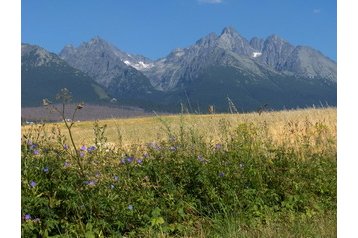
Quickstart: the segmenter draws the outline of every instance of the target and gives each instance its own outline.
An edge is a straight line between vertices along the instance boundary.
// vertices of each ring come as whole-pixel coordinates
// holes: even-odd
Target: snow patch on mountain
[[[128,65],[138,70],[141,70],[148,69],[154,66],[154,64],[150,63],[147,64],[142,61],[140,61],[136,63],[131,62],[127,60],[122,61],[127,65]]]
[[[261,56],[262,54],[262,52],[253,52],[252,54],[253,55],[251,56],[255,58]]]

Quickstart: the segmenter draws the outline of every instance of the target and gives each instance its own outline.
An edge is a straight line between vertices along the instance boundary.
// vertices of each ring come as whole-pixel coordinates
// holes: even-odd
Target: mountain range
[[[41,47],[22,43],[22,106],[33,105],[39,98],[44,96],[48,97],[56,87],[65,86],[84,101],[95,103],[108,103],[111,98],[115,98],[122,104],[141,107],[148,110],[179,111],[184,105],[189,111],[205,112],[209,105],[213,105],[218,112],[228,112],[228,100],[235,104],[239,111],[252,111],[263,105],[267,105],[273,109],[304,107],[320,104],[335,106],[337,98],[337,66],[335,62],[313,48],[306,46],[295,46],[275,34],[263,39],[255,37],[249,40],[242,36],[233,27],[225,27],[219,36],[213,32],[205,36],[187,48],[176,48],[165,57],[156,60],[152,60],[143,56],[126,53],[98,36],[76,47],[69,45],[65,46],[59,54],[50,53]]]

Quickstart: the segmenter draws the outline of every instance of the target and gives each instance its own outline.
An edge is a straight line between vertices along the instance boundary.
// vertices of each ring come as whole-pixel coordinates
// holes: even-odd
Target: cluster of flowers
[[[28,140],[27,143],[29,150],[32,151],[33,154],[35,155],[39,155],[40,153],[38,148],[38,144],[34,143],[30,140]]]
[[[121,164],[129,164],[133,162],[134,161],[135,161],[139,164],[142,164],[143,162],[143,160],[141,159],[135,159],[134,157],[130,156],[131,157],[126,157],[122,159],[121,160]]]
[[[27,221],[39,222],[42,221],[38,218],[32,219],[32,216],[29,214],[25,214],[23,217],[24,220]]]

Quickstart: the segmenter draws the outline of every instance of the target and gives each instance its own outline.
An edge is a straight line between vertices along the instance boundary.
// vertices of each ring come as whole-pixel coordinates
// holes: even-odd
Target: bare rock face
[[[294,46],[285,40],[276,35],[269,36],[266,40],[255,37],[249,41],[243,37],[232,27],[225,27],[219,36],[213,32],[200,39],[193,45],[187,48],[176,48],[165,57],[154,61],[140,55],[132,55],[122,51],[98,37],[94,38],[88,42],[82,44],[77,48],[68,45],[61,51],[60,56],[72,66],[86,73],[93,78],[100,84],[106,87],[113,86],[115,80],[118,84],[123,81],[134,80],[138,78],[145,78],[156,90],[165,91],[170,91],[180,87],[187,82],[195,80],[202,71],[211,66],[231,66],[259,78],[270,72],[292,76],[312,78],[323,78],[329,81],[336,81],[337,74],[336,69],[336,63],[312,48],[301,46]]]
[[[147,67],[151,67],[151,61],[145,57],[132,55],[125,53],[98,37],[96,37],[87,42],[83,43],[77,48],[70,46],[66,46],[60,53],[60,57],[73,67],[78,69],[92,77],[95,81],[103,86],[113,95],[123,97],[128,93],[137,94],[143,94],[150,93],[154,89],[150,83],[149,79],[144,76],[138,69],[143,69]]]
[[[77,47],[67,46],[60,52],[60,57],[73,67],[90,76],[99,84],[106,88],[107,92],[117,98],[125,98],[133,100],[139,96],[150,105],[156,102],[172,105],[181,101],[185,92],[185,101],[190,96],[199,102],[208,102],[214,93],[217,94],[217,100],[233,94],[242,99],[244,104],[251,108],[263,102],[271,101],[272,104],[287,105],[280,102],[289,102],[291,106],[300,105],[306,105],[320,101],[328,101],[333,104],[336,102],[337,67],[335,62],[318,51],[306,46],[296,46],[274,34],[264,39],[254,37],[250,41],[242,36],[232,27],[225,27],[219,35],[211,33],[203,37],[187,48],[178,48],[173,50],[165,57],[155,60],[149,59],[143,56],[126,53],[98,37],[93,38]],[[42,59],[46,63],[46,56]],[[221,102],[223,106],[227,102]],[[154,102],[149,102],[151,98]]]

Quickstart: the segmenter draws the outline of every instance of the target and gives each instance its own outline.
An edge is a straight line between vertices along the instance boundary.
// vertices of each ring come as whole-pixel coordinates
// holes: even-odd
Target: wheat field
[[[314,125],[318,123],[324,124],[330,135],[336,138],[337,120],[337,112],[336,108],[307,108],[309,109],[289,110],[281,111],[265,112],[260,115],[258,113],[236,114],[214,114],[198,115],[192,114],[159,116],[155,115],[150,117],[119,119],[110,119],[97,121],[100,126],[106,125],[105,135],[110,146],[117,146],[120,142],[122,146],[126,147],[134,145],[140,145],[156,141],[160,141],[167,138],[168,131],[175,132],[183,128],[190,131],[193,131],[204,138],[209,143],[219,143],[221,131],[224,124],[228,131],[233,130],[241,123],[252,123],[260,126],[264,126],[268,137],[277,143],[289,142],[291,134],[296,138],[299,133],[303,136],[307,133],[307,125]],[[74,138],[78,145],[83,144],[93,144],[94,134],[93,127],[95,121],[83,121],[74,123],[72,130]],[[69,136],[63,123],[50,123],[44,125],[44,129],[49,133],[53,127],[59,127],[63,134]],[[39,125],[22,126],[22,134],[29,133]],[[294,144],[298,141],[290,141]]]

